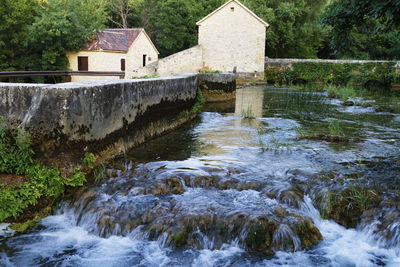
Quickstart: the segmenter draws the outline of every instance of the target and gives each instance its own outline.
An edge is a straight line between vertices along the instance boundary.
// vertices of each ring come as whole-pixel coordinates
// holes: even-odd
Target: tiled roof
[[[97,32],[97,38],[87,45],[87,50],[93,51],[94,50],[106,50],[121,51],[128,52],[129,48],[133,43],[139,35],[143,29],[105,29],[107,30]]]

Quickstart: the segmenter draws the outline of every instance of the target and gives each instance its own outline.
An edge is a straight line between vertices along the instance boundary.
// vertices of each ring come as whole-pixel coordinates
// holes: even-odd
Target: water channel
[[[324,93],[306,92],[266,87],[254,87],[238,90],[236,101],[219,104],[208,104],[197,119],[175,131],[132,150],[129,154],[110,163],[105,170],[106,177],[79,190],[75,195],[61,203],[53,215],[44,219],[32,230],[26,234],[13,236],[0,224],[0,266],[285,266],[400,266],[400,114],[378,113],[372,107],[342,106],[339,100],[328,98]],[[362,213],[354,228],[345,228],[320,212],[330,193],[349,188],[360,188],[379,194],[379,202]],[[301,130],[326,133],[331,119],[339,120],[341,129],[346,136],[358,141],[339,143],[299,138]]]

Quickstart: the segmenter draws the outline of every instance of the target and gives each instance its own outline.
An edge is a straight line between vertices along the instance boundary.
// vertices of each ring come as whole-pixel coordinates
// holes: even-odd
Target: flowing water
[[[324,94],[297,92],[292,90],[256,87],[238,90],[236,102],[207,106],[198,119],[176,131],[147,143],[107,166],[106,178],[79,190],[73,197],[61,203],[54,215],[44,219],[29,233],[15,236],[5,230],[6,225],[0,225],[0,266],[317,266],[400,266],[400,114],[375,113],[374,108],[343,107],[338,100],[328,99]],[[347,229],[332,220],[322,218],[319,211],[330,192],[356,187],[365,188],[379,194],[380,202],[364,211],[356,227]],[[357,142],[337,143],[315,140],[299,139],[299,128],[328,134],[329,118],[340,119],[342,131],[351,138],[360,138]]]

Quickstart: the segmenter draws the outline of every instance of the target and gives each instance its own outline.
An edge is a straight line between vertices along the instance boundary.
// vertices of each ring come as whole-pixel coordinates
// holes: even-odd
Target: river
[[[125,156],[107,164],[104,178],[77,191],[75,195],[61,202],[53,215],[44,219],[28,233],[14,236],[0,224],[0,232],[0,266],[269,266],[400,266],[400,114],[378,113],[372,107],[342,106],[339,100],[328,98],[324,93],[306,92],[266,87],[253,87],[237,90],[236,102],[207,106],[198,118],[177,130],[134,149]],[[357,217],[348,219],[356,228],[347,228],[334,221],[334,215],[321,214],[333,192],[341,192],[347,188],[352,191],[361,188],[379,199],[366,207]],[[349,142],[331,142],[314,139],[299,138],[304,131],[328,134],[331,120],[340,121],[340,131],[349,138]]]

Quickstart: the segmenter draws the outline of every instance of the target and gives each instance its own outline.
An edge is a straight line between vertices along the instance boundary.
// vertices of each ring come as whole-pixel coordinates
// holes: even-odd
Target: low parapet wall
[[[328,63],[347,64],[356,64],[375,63],[379,63],[392,62],[390,61],[386,61],[364,60],[339,60],[317,59],[276,59],[266,58],[265,61],[265,68],[286,68],[291,67],[292,64],[300,62],[305,62],[324,63]],[[400,68],[400,61],[398,61],[396,66],[399,70]]]
[[[221,102],[234,99],[236,94],[236,74],[232,73],[200,73],[199,76],[199,87],[202,91],[206,102]]]
[[[158,60],[158,61],[151,64],[143,68],[137,70],[133,72],[132,77],[139,77],[149,75],[167,76],[176,75],[183,73],[198,73],[202,68],[202,60],[203,52],[201,47],[202,46],[198,45],[193,47],[164,58]]]
[[[97,81],[77,83],[69,83],[53,85],[37,84],[18,84],[0,83],[0,116],[6,119],[8,126],[12,128],[25,128],[30,135],[35,149],[40,156],[49,158],[74,152],[82,160],[80,153],[89,152],[100,154],[119,154],[136,145],[143,143],[148,139],[161,134],[174,128],[185,121],[181,119],[177,119],[180,112],[193,106],[197,95],[198,81],[197,75],[179,75],[181,76],[151,79],[108,81]]]

